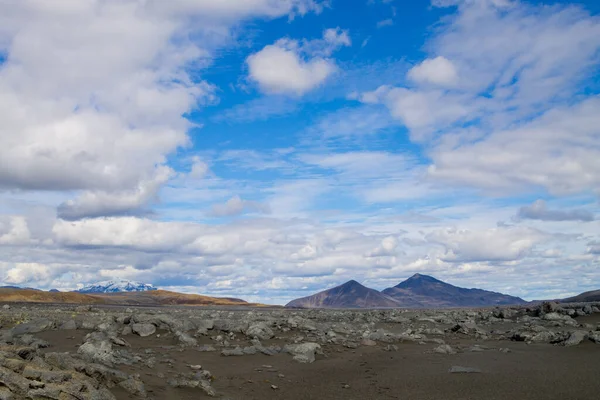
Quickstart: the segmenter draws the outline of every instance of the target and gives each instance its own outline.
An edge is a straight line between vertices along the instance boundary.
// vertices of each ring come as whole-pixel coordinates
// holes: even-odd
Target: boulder
[[[449,370],[449,373],[459,373],[463,374],[476,373],[481,373],[481,370],[477,368],[471,367],[456,366],[452,366]]]
[[[237,347],[233,349],[223,349],[221,353],[221,355],[226,356],[242,356],[245,354],[242,348],[238,346],[239,347]]]
[[[38,319],[33,321],[17,325],[11,329],[12,335],[17,336],[27,334],[39,333],[40,332],[54,328],[54,324],[51,320],[45,319]]]
[[[198,345],[197,340],[192,337],[186,333],[184,332],[175,332],[175,336],[176,336],[180,344],[184,346],[190,346],[188,347],[196,346]]]
[[[600,344],[600,331],[593,331],[595,332],[591,332],[588,336],[589,340],[597,344]]]
[[[441,354],[456,354],[456,350],[453,349],[450,345],[444,344],[445,345],[441,345],[433,349],[433,352]]]
[[[311,363],[315,361],[315,353],[321,350],[321,346],[316,343],[312,343],[308,342],[308,343],[286,345],[282,351],[292,354],[294,360],[301,363]]]
[[[76,330],[77,328],[77,326],[76,321],[75,321],[71,319],[71,320],[66,321],[59,326],[59,329],[64,330]]]
[[[250,337],[255,337],[260,340],[264,340],[271,339],[274,335],[273,331],[266,323],[262,322],[258,322],[252,324],[246,329],[245,334]]]
[[[574,331],[576,332],[572,332],[568,338],[563,344],[568,347],[577,345],[584,341],[587,337],[587,332],[581,331]]]
[[[146,337],[151,335],[155,333],[156,331],[156,326],[152,324],[148,323],[134,323],[131,327],[133,333],[137,334],[141,337]]]

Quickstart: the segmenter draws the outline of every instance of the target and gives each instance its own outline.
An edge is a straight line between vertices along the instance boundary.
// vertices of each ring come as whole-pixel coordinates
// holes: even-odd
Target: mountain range
[[[395,286],[384,290],[380,292],[374,289],[368,288],[353,280],[336,287],[305,297],[289,302],[285,307],[312,308],[439,308],[462,307],[479,307],[522,304],[527,302],[521,298],[481,289],[469,289],[454,286],[427,275],[416,274]]]
[[[134,292],[141,292],[157,290],[153,285],[136,282],[132,281],[122,280],[115,281],[111,280],[88,285],[83,287],[82,289],[76,290],[76,292],[85,294],[102,293],[111,293]]]

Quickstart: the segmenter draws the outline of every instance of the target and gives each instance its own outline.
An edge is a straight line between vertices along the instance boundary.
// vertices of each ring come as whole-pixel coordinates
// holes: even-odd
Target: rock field
[[[419,397],[427,388],[415,386],[423,378],[448,382],[449,388],[465,382],[455,380],[474,379],[498,371],[498,379],[511,379],[502,375],[502,358],[516,354],[511,369],[544,354],[576,360],[580,353],[570,353],[569,348],[585,346],[592,368],[600,367],[600,303],[544,303],[536,306],[478,309],[435,310],[321,310],[196,308],[192,307],[133,308],[86,306],[14,304],[0,307],[0,399],[41,399],[78,400],[207,398],[212,397],[226,399],[279,398],[318,399],[322,398],[443,398],[433,395]],[[383,383],[393,363],[405,359],[397,371],[413,378],[414,388],[405,380],[402,384]],[[427,365],[410,367],[407,360],[421,360]],[[557,375],[568,373],[569,365],[565,360],[565,371],[557,370]],[[458,364],[468,361],[475,365]],[[539,371],[546,367],[540,362]]]

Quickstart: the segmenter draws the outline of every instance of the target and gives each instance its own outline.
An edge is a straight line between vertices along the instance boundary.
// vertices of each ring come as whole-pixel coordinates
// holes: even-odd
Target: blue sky
[[[600,3],[589,1],[436,0],[432,1],[362,0],[145,1],[40,2],[28,0],[0,5],[0,204],[0,284],[71,290],[87,283],[119,278],[151,283],[166,289],[280,303],[354,279],[377,289],[389,287],[419,271],[458,285],[501,291],[531,299],[561,297],[600,287],[600,163],[600,101],[598,84],[600,55]]]

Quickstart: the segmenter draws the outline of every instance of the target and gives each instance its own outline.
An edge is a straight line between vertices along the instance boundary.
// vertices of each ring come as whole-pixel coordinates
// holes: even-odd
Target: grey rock
[[[481,373],[481,370],[477,368],[471,367],[456,366],[452,366],[449,370],[449,373],[463,373],[467,374],[472,373]]]
[[[71,319],[71,320],[66,321],[58,327],[60,328],[58,329],[65,330],[76,330],[77,328],[77,326],[76,321],[75,321]]]
[[[199,347],[195,350],[202,352],[213,352],[218,350],[213,346],[209,345],[208,345],[203,345]]]
[[[574,331],[576,332],[572,332],[568,338],[563,344],[568,347],[577,345],[586,340],[587,336],[587,332],[581,331]]]
[[[270,339],[274,336],[274,332],[266,323],[262,322],[258,322],[252,324],[246,329],[245,334],[250,337],[255,337],[261,340],[265,340]]]
[[[292,354],[294,360],[303,363],[311,363],[315,361],[315,354],[321,350],[321,346],[316,343],[309,343],[295,344],[289,344],[284,347],[283,352]]]
[[[590,341],[591,341],[597,344],[600,344],[600,331],[596,331],[589,333],[588,337]]]
[[[214,321],[212,320],[202,320],[197,322],[197,328],[196,335],[207,335],[209,330],[212,330],[214,327]]]
[[[9,388],[7,387],[0,386],[0,400],[16,400],[16,398]]]
[[[168,381],[168,384],[173,387],[180,388],[198,388],[204,391],[207,395],[212,397],[217,395],[217,393],[207,380],[189,379],[182,378],[180,379],[172,379]]]
[[[40,332],[54,328],[54,323],[47,319],[38,319],[33,321],[17,325],[11,329],[12,335],[17,336],[25,334],[39,333]]]
[[[228,332],[241,333],[247,329],[248,325],[246,322],[239,321],[221,319],[219,320],[214,320],[213,325],[213,329],[218,330],[224,332]]]
[[[441,345],[433,349],[433,352],[441,354],[456,354],[456,350],[451,347],[450,345],[444,344],[445,345]]]
[[[244,352],[242,348],[238,346],[239,347],[237,347],[233,349],[223,349],[221,353],[221,355],[226,356],[243,356],[244,354]]]
[[[151,335],[155,333],[156,331],[156,326],[152,324],[148,323],[134,323],[131,327],[133,333],[137,334],[141,337],[146,337]]]
[[[188,333],[182,332],[176,332],[175,335],[181,345],[189,347],[198,345],[197,340],[187,334]]]
[[[88,359],[97,362],[104,364],[110,365],[114,364],[116,360],[112,345],[109,341],[104,340],[99,342],[87,342],[82,345],[78,348],[77,353],[82,355]]]
[[[135,396],[142,398],[147,398],[147,393],[143,382],[133,377],[130,377],[127,379],[118,383],[118,385],[129,393]]]

